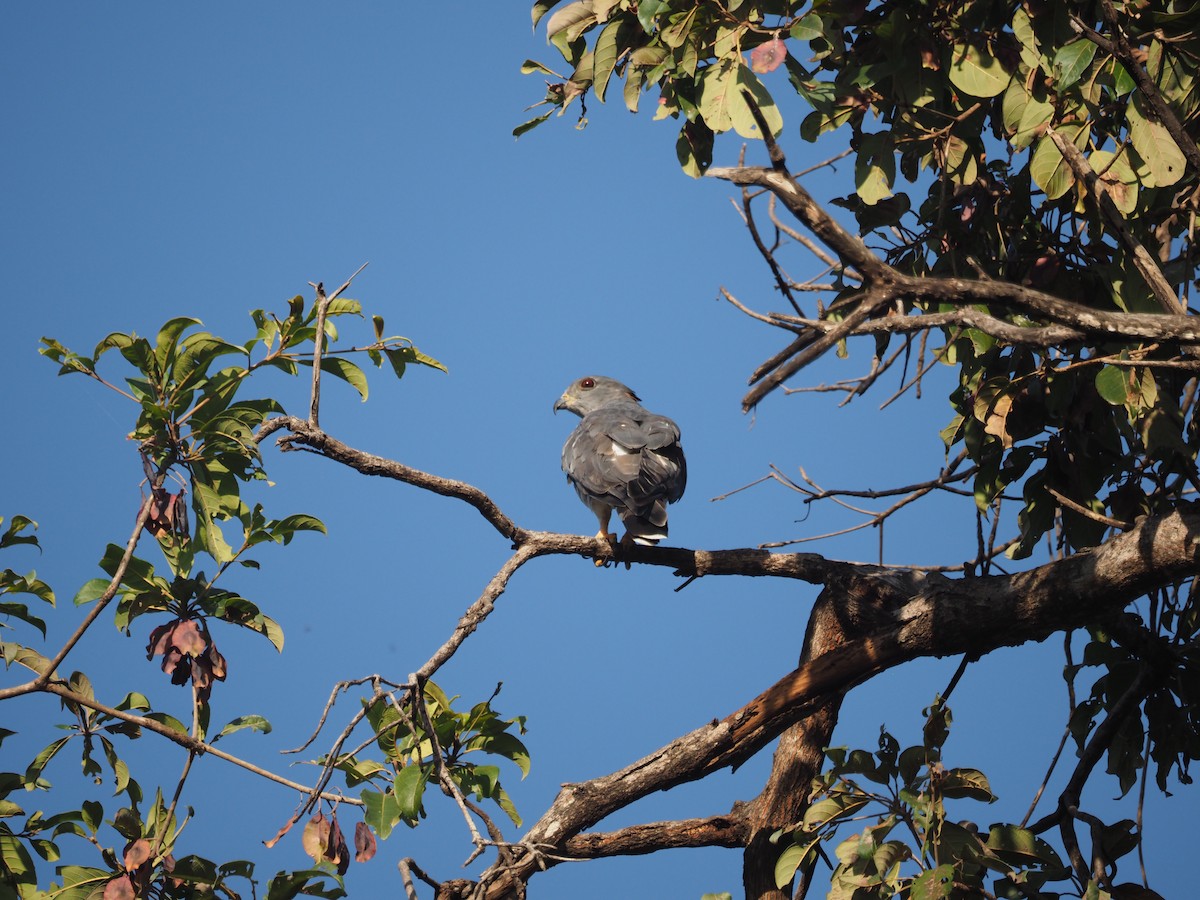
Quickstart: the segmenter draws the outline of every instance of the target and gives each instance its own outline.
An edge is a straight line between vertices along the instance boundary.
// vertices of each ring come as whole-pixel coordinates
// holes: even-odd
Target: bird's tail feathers
[[[621,516],[622,522],[626,530],[626,539],[643,546],[653,546],[668,536],[666,509],[666,504],[660,500],[654,504],[644,515],[638,515],[630,512]]]

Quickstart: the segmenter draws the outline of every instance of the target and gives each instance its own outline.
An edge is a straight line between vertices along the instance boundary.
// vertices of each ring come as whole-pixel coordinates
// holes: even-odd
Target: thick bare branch
[[[581,784],[567,784],[521,844],[533,848],[562,848],[576,835],[639,798],[744,762],[787,728],[837,694],[911,658],[975,653],[1042,639],[1110,615],[1154,587],[1200,573],[1200,513],[1190,510],[1140,520],[1135,528],[1094,549],[1017,574],[951,579],[941,575],[865,566],[847,568],[826,587],[837,596],[837,607],[851,638],[846,644],[805,662],[736,712],[704,725],[617,772]],[[514,866],[493,874],[487,897],[511,897],[540,864],[531,851]]]

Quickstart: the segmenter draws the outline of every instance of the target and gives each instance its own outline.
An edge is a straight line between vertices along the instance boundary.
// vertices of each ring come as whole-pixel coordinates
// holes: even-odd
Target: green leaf
[[[72,739],[66,736],[57,740],[42,749],[26,769],[25,778],[26,782],[35,782],[40,778],[45,767],[56,754]]]
[[[622,31],[626,29],[626,20],[621,17],[608,23],[597,38],[593,49],[593,92],[599,101],[604,102],[609,81],[614,71],[621,52],[622,43],[619,39]]]
[[[63,889],[53,894],[54,900],[97,900],[100,896],[104,884],[111,880],[113,873],[107,870],[80,866],[68,865],[58,867],[57,871],[63,882]]]
[[[45,639],[46,633],[46,626],[45,621],[29,612],[28,607],[24,604],[9,602],[0,602],[0,615],[10,616],[31,625],[39,630]]]
[[[214,744],[224,736],[248,728],[266,734],[271,732],[272,726],[266,718],[260,715],[246,715],[234,719],[224,726],[220,732],[210,742]]]
[[[200,320],[189,317],[177,317],[171,319],[161,327],[156,337],[155,357],[161,371],[166,372],[175,354],[176,345],[181,334],[189,327],[203,325]]]
[[[428,775],[419,764],[412,764],[402,768],[395,778],[394,787],[394,793],[401,815],[411,823],[415,823],[421,811],[422,805],[423,791],[428,780]]]
[[[289,872],[279,872],[269,882],[265,900],[292,900],[299,895],[323,897],[332,900],[346,896],[341,877],[335,873],[321,869],[311,869]],[[325,880],[331,880],[335,886],[329,886]]]
[[[510,760],[520,768],[523,778],[529,774],[531,764],[528,751],[524,744],[513,734],[506,732],[500,732],[492,735],[477,735],[466,743],[465,750],[469,751],[478,749],[490,754],[498,755]]]
[[[954,768],[946,771],[942,786],[942,795],[950,799],[962,798],[969,798],[987,802],[991,802],[996,799],[991,791],[989,782],[985,774],[977,769],[967,768]]]
[[[355,758],[341,760],[335,767],[345,774],[347,787],[355,787],[370,780],[374,776],[390,770],[381,763],[371,759],[359,760]]]
[[[820,837],[816,837],[804,844],[792,844],[785,849],[776,862],[774,872],[775,882],[778,888],[782,889],[792,881],[796,871],[807,856],[820,841]]]
[[[954,890],[955,868],[950,864],[944,864],[934,869],[925,871],[914,879],[910,887],[909,900],[943,900],[951,895]]]
[[[1185,172],[1186,160],[1164,125],[1147,115],[1139,94],[1135,94],[1131,105],[1126,108],[1130,139],[1138,155],[1145,163],[1149,174],[1143,180],[1148,187],[1168,187],[1178,182]]]
[[[364,817],[367,824],[376,832],[380,839],[386,839],[401,820],[402,816],[400,806],[394,793],[390,792],[385,793],[375,789],[368,788],[363,791],[360,796],[364,803],[365,810]]]
[[[21,544],[27,544],[39,547],[37,536],[33,535],[24,535],[20,533],[27,528],[31,528],[36,531],[38,527],[37,522],[23,515],[14,515],[11,519],[8,527],[3,534],[0,534],[0,549]],[[5,521],[0,516],[0,522]]]
[[[533,6],[531,11],[533,28],[536,28],[539,22],[546,13],[557,4],[561,0],[538,0]]]
[[[556,37],[561,37],[568,41],[572,41],[595,24],[596,19],[591,0],[576,0],[556,12],[547,20],[546,31],[548,41],[552,41]]]
[[[870,798],[864,795],[844,794],[835,794],[810,805],[804,816],[803,821],[805,829],[812,830],[828,824],[840,818],[852,815],[870,802]]]
[[[324,357],[321,362],[321,370],[346,381],[359,393],[363,403],[368,399],[368,386],[366,376],[358,365],[342,357]]]
[[[1000,62],[983,49],[967,44],[956,44],[953,49],[949,73],[950,81],[962,91],[977,98],[990,98],[998,95],[1006,89],[1011,78]]]
[[[23,645],[11,642],[2,642],[0,646],[0,658],[5,661],[7,667],[15,663],[23,666],[40,675],[47,671],[50,665],[50,660],[30,648]]]
[[[1034,181],[1045,193],[1048,200],[1055,200],[1065,195],[1073,186],[1075,182],[1074,174],[1054,143],[1050,136],[1043,136],[1037,142],[1030,164],[1030,173]],[[1080,148],[1086,142],[1090,125],[1059,125],[1057,131]]]
[[[873,206],[880,201],[892,196],[892,188],[895,177],[895,157],[894,146],[890,135],[885,133],[863,135],[859,143],[859,151],[856,158],[855,169],[856,194],[863,203]]]
[[[1120,367],[1106,365],[1101,367],[1095,378],[1095,384],[1097,391],[1104,400],[1114,406],[1123,406],[1128,398],[1128,378],[1125,370]]]
[[[1061,47],[1055,52],[1052,65],[1055,85],[1059,91],[1064,91],[1074,86],[1091,64],[1096,52],[1096,45],[1090,40],[1082,37]]]
[[[187,727],[177,719],[169,714],[161,712],[148,712],[143,717],[156,722],[181,735],[187,736],[188,732]]]
[[[80,606],[94,601],[100,597],[108,590],[110,583],[109,579],[94,578],[85,583],[76,594],[74,598],[74,605]]]
[[[517,126],[512,131],[514,138],[518,138],[547,120],[554,113],[553,109],[545,113],[523,123]]]
[[[811,10],[794,22],[790,30],[790,37],[800,41],[812,41],[824,37],[824,24],[819,16]]]

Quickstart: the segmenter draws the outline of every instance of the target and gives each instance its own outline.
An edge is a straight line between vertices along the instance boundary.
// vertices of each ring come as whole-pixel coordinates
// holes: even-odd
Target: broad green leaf
[[[1128,378],[1126,370],[1120,367],[1104,365],[1095,376],[1095,384],[1097,391],[1104,400],[1114,406],[1123,406],[1128,398]]]
[[[386,839],[401,820],[402,816],[401,809],[394,793],[390,792],[385,793],[369,787],[363,791],[360,796],[364,803],[365,813],[365,821],[376,832],[380,839]]]
[[[738,135],[746,139],[762,138],[758,125],[742,92],[748,92],[762,114],[772,136],[779,136],[783,127],[782,117],[772,97],[755,74],[746,65],[737,66],[735,97],[730,109],[733,126]]]
[[[977,156],[973,149],[967,142],[953,135],[948,138],[945,148],[945,170],[955,184],[967,186],[974,184],[978,179],[978,167]]]
[[[497,785],[495,801],[515,825],[519,828],[523,823],[522,817],[518,813],[510,797],[507,793],[501,786]]]
[[[53,893],[53,900],[98,900],[105,884],[112,879],[112,871],[88,867],[67,865],[58,867],[57,871],[63,882],[63,888]]]
[[[6,799],[0,799],[0,818],[10,818],[15,816],[24,815],[24,809],[14,802]]]
[[[648,35],[656,32],[656,17],[664,12],[669,11],[669,0],[639,0],[637,7],[637,15],[642,28]]]
[[[334,900],[346,896],[341,878],[337,873],[321,869],[304,870],[278,873],[269,882],[264,900],[294,900],[298,895],[315,896]],[[326,884],[327,880],[333,882],[333,886]]]
[[[802,41],[811,41],[824,37],[824,25],[820,17],[811,10],[794,22],[789,33],[792,38]]]
[[[247,728],[266,734],[271,732],[272,726],[266,718],[260,715],[246,715],[234,719],[225,725],[222,729],[212,740],[213,744],[225,736]]]
[[[730,130],[733,126],[730,110],[736,90],[736,76],[730,64],[723,63],[707,67],[701,77],[698,102],[699,110],[709,128],[716,133],[722,133]]]
[[[415,823],[421,812],[424,788],[428,780],[428,775],[419,764],[411,764],[401,769],[394,780],[394,795],[401,814],[411,825]]]
[[[188,317],[177,317],[171,319],[161,327],[156,337],[155,356],[161,370],[165,373],[175,353],[176,346],[180,336],[187,328],[203,324],[199,319]]]
[[[74,598],[74,605],[79,606],[95,601],[107,591],[111,582],[109,579],[94,578],[85,583],[76,594]]]
[[[465,751],[480,750],[489,754],[498,755],[510,760],[520,768],[523,778],[528,775],[530,768],[530,759],[528,751],[524,744],[513,734],[506,732],[491,734],[476,735],[465,744]]]
[[[977,769],[965,768],[952,768],[946,772],[942,785],[943,796],[950,798],[969,798],[989,802],[993,801],[995,797],[991,791],[989,782],[985,774]]]
[[[684,173],[693,178],[700,178],[711,164],[714,139],[714,134],[703,121],[687,122],[681,127],[676,143],[676,154]]]
[[[370,759],[360,760],[353,758],[343,760],[335,767],[345,774],[347,787],[355,787],[360,784],[369,781],[373,776],[390,770],[377,760]]]
[[[774,876],[777,887],[781,889],[791,882],[794,877],[796,871],[805,858],[820,841],[820,837],[816,837],[804,844],[792,844],[784,849],[776,863],[774,870]]]
[[[965,93],[978,98],[990,98],[998,95],[1006,89],[1011,77],[999,61],[984,49],[967,44],[954,45],[949,72],[949,78],[954,85]]]
[[[618,38],[625,25],[625,19],[618,19],[608,23],[596,40],[593,53],[593,90],[599,101],[604,102],[608,83],[615,69],[621,50],[621,45]]]
[[[1091,64],[1096,52],[1096,44],[1086,38],[1082,37],[1061,47],[1055,53],[1052,65],[1055,85],[1059,91],[1064,91],[1074,86]]]
[[[566,36],[568,40],[574,40],[569,35],[577,36],[596,23],[596,19],[591,0],[577,0],[553,13],[547,21],[546,28],[547,39],[552,40],[557,36]]]
[[[749,92],[773,134],[778,134],[782,128],[782,118],[772,98],[755,75],[747,67],[736,63],[724,63],[707,68],[702,77],[698,108],[709,128],[716,133],[734,130],[743,138],[761,138],[757,124],[742,92]]]
[[[189,855],[176,860],[175,865],[171,873],[171,877],[195,884],[212,885],[218,881],[218,870],[216,864],[209,860],[193,855]]]
[[[284,545],[288,544],[296,533],[302,531],[314,531],[327,535],[327,530],[322,521],[316,517],[305,514],[293,514],[272,524],[269,529]]]
[[[911,885],[909,895],[910,900],[943,900],[951,895],[954,890],[955,870],[952,864],[944,864],[934,869],[925,871],[914,879]]]
[[[144,714],[144,718],[154,721],[181,735],[187,735],[188,731],[187,727],[177,719],[169,714],[162,712],[148,712]]]
[[[2,642],[0,646],[0,658],[5,661],[7,667],[15,663],[23,666],[38,674],[44,673],[50,667],[50,660],[32,649],[23,645],[11,642]]]
[[[851,815],[869,803],[871,798],[862,795],[842,794],[837,794],[824,798],[810,805],[804,816],[803,822],[805,828],[810,830],[828,824],[836,819]]]
[[[36,535],[21,535],[22,531],[31,528],[36,531],[38,527],[37,522],[23,515],[14,515],[9,522],[8,528],[0,536],[0,549],[2,549],[20,544],[27,544],[35,546],[39,546]],[[4,521],[3,517],[0,517],[0,522]]]
[[[1164,125],[1148,116],[1139,95],[1135,93],[1132,104],[1127,107],[1127,116],[1130,140],[1139,157],[1146,163],[1149,173],[1144,182],[1150,187],[1168,187],[1178,182],[1185,172],[1186,160]]]
[[[368,386],[366,376],[358,365],[342,357],[324,357],[321,362],[321,370],[346,381],[359,393],[363,403],[368,399]]]
[[[1072,171],[1049,135],[1038,138],[1030,164],[1030,173],[1034,181],[1045,193],[1048,200],[1055,200],[1066,194],[1076,182]],[[1066,139],[1071,141],[1078,147],[1082,147],[1086,142],[1090,126],[1086,123],[1082,125],[1061,125],[1056,128]]]
[[[892,187],[895,177],[895,157],[894,148],[890,135],[884,133],[864,135],[859,143],[859,151],[856,158],[855,169],[856,194],[863,203],[873,206],[880,201],[892,196]]]
[[[12,602],[0,602],[0,615],[12,617],[31,625],[39,630],[45,639],[46,633],[46,625],[44,620],[28,611],[28,607],[24,604]]]

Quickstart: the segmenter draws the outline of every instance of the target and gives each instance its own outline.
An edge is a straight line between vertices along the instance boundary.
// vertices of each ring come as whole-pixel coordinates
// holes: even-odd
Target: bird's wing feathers
[[[643,530],[651,540],[665,535],[666,504],[682,497],[686,481],[686,467],[679,441],[679,429],[669,418],[649,413],[636,404],[624,403],[589,412],[568,439],[563,451],[563,469],[586,503],[603,496],[618,511],[630,532],[636,535]]]

